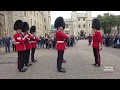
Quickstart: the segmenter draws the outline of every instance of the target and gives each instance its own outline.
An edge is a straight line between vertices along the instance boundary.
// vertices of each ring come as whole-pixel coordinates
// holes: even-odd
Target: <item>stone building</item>
[[[0,11],[0,36],[4,36],[7,32],[10,36],[14,36],[12,35],[16,32],[13,30],[13,26],[15,21],[20,19],[21,20],[25,21],[29,23],[30,27],[33,25],[35,25],[37,27],[36,34],[38,36],[45,36],[45,34],[49,34],[50,28],[51,30],[50,24],[51,26],[51,20],[50,11]]]
[[[77,13],[77,11],[72,11],[71,16],[71,18],[65,19],[66,29],[65,27],[65,32],[71,35],[80,36],[78,35],[84,34],[88,35],[92,33],[92,29],[91,25],[92,23],[92,19],[93,19],[91,15],[91,11],[86,11],[86,13]]]

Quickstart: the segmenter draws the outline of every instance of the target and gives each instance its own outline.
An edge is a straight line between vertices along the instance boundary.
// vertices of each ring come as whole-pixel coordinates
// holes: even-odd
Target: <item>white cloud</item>
[[[60,16],[62,16],[64,18],[71,18],[71,12],[73,11],[51,11],[51,24],[54,24],[55,19]],[[120,15],[120,11],[92,11],[92,17],[95,17],[100,14],[103,15],[105,13],[115,14],[116,15]],[[86,11],[78,11],[78,13],[84,12]]]

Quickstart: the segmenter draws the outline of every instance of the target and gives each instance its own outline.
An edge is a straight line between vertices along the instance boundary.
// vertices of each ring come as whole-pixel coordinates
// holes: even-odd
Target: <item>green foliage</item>
[[[103,16],[99,15],[96,17],[100,20],[101,24],[101,28],[104,32],[106,35],[106,33],[110,34],[111,32],[112,27],[113,27],[117,26],[118,34],[119,32],[120,20],[120,16],[116,16],[111,14],[109,16],[109,13],[105,14]]]

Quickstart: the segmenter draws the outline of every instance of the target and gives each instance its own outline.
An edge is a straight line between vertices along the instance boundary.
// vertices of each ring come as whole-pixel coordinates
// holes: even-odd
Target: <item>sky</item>
[[[54,24],[55,19],[60,16],[61,16],[65,19],[66,18],[71,18],[71,12],[73,11],[53,11],[49,12],[51,13],[51,24]],[[103,15],[104,13],[108,13],[116,15],[120,15],[120,11],[93,11],[91,12],[92,16],[93,17],[97,17],[97,15]],[[85,11],[76,11],[79,13],[83,13],[87,11]]]

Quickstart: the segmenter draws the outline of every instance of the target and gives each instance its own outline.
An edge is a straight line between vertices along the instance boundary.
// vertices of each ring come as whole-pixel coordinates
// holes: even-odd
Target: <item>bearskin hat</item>
[[[61,27],[59,26],[64,27],[64,21],[63,17],[59,17],[55,20],[54,27],[56,28]]]
[[[21,29],[22,31],[23,25],[23,21],[21,20],[17,20],[14,24],[14,30]]]
[[[35,32],[36,32],[36,26],[32,26],[30,29],[30,33]]]
[[[98,30],[100,29],[100,21],[99,20],[95,18],[94,20],[93,18],[92,24],[92,28],[94,28]]]
[[[27,22],[23,22],[23,27],[22,32],[29,31],[29,24]]]
[[[65,23],[64,21],[63,28],[64,30],[65,28]]]

